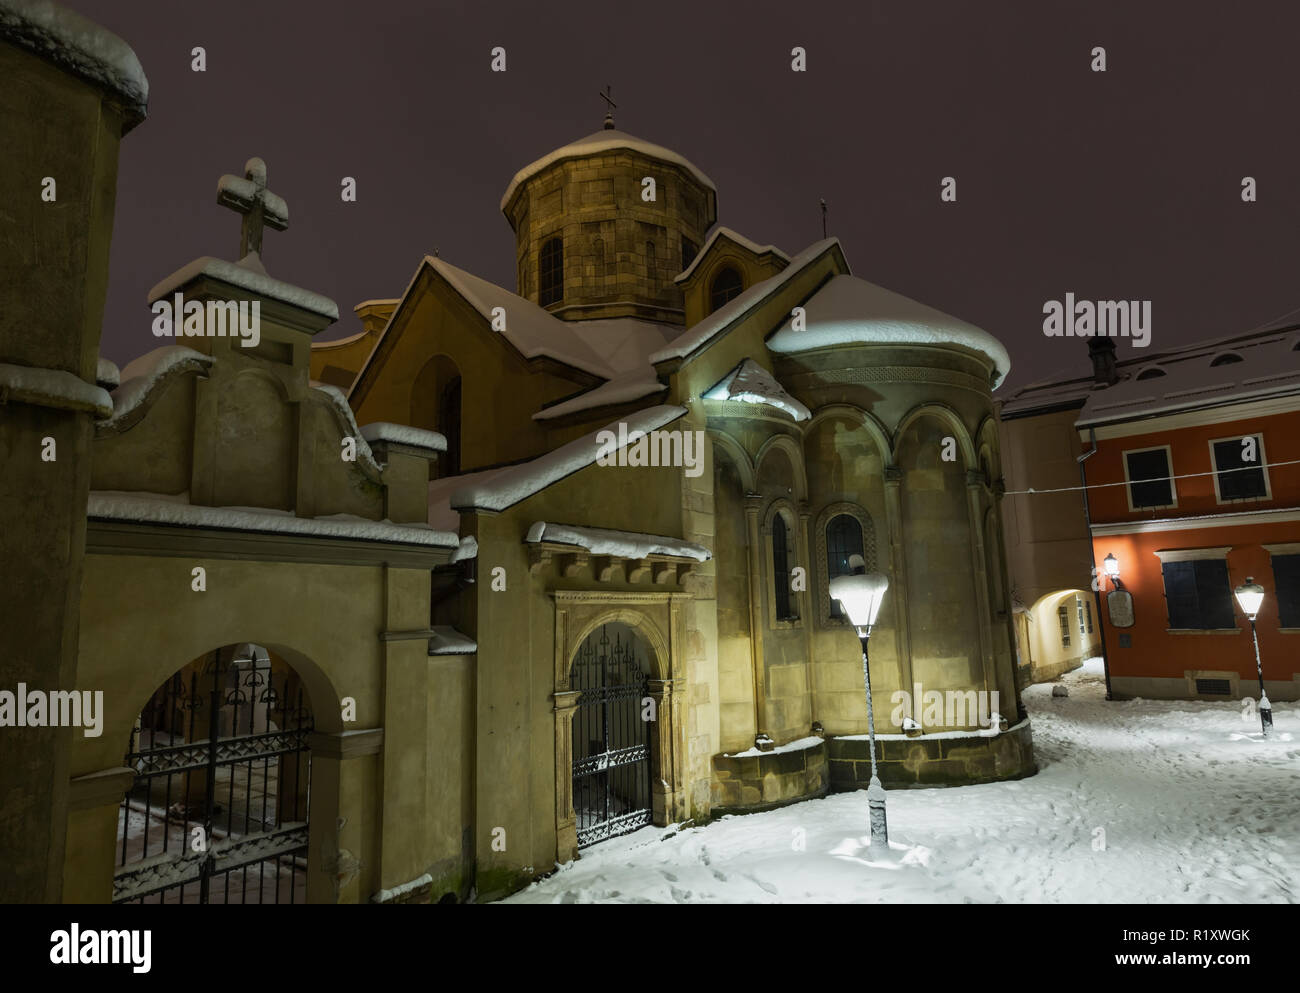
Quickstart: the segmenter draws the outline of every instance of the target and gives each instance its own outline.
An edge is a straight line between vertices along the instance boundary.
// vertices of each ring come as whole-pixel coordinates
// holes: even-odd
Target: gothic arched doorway
[[[113,902],[173,903],[305,903],[310,779],[308,737],[314,726],[306,691],[294,670],[259,646],[245,644],[224,647],[181,668],[159,687],[142,710],[130,738],[125,762],[137,775],[119,810]]]
[[[646,646],[629,626],[619,623],[606,623],[591,632],[576,651],[570,674],[570,689],[579,693],[572,723],[572,751],[573,803],[578,847],[630,832],[652,822],[650,721],[656,717],[654,701],[648,695],[649,672]]]

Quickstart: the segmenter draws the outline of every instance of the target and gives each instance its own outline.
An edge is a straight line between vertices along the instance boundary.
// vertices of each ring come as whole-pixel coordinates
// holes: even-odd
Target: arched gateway
[[[648,695],[650,673],[646,647],[629,626],[610,622],[589,633],[576,653],[570,673],[570,688],[579,694],[572,722],[572,757],[573,803],[579,847],[632,831],[652,822],[650,718],[654,717],[654,702]]]
[[[125,764],[137,774],[119,809],[113,901],[149,903],[306,903],[310,761],[308,737],[315,727],[306,691],[295,671],[257,645],[226,646],[179,669],[158,688],[142,710],[131,734]]]

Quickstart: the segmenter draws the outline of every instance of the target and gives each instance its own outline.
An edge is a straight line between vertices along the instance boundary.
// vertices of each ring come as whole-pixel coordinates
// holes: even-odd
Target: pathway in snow
[[[1053,699],[1049,683],[1025,690],[1040,772],[1023,781],[950,789],[897,789],[889,792],[890,853],[872,857],[869,847],[865,793],[839,794],[762,814],[726,817],[700,829],[649,828],[584,849],[582,858],[505,901],[518,903],[659,902],[1300,902],[1300,704],[1276,703],[1274,737],[1262,742],[1257,717],[1243,721],[1239,702],[1136,701],[1105,703],[1099,658],[1063,678],[1072,695]],[[1104,851],[1093,847],[1104,829]]]

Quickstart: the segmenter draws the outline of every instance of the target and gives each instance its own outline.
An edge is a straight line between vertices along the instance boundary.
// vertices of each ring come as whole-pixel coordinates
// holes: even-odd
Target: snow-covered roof
[[[766,342],[770,351],[781,353],[795,353],[841,345],[876,344],[959,345],[979,352],[993,361],[996,371],[994,389],[1010,371],[1010,358],[1002,343],[982,329],[904,296],[852,275],[834,276],[804,303],[806,328],[795,331],[790,316]]]
[[[145,117],[148,97],[148,82],[137,56],[127,43],[116,35],[76,13],[46,0],[0,0],[0,37],[20,45],[84,78],[105,87],[119,96],[132,115],[128,128]]]
[[[1132,375],[1108,387],[1090,392],[1075,426],[1079,427],[1154,416],[1181,411],[1300,393],[1300,333],[1293,328],[1269,334],[1238,338],[1230,349],[1220,340],[1191,347],[1158,362],[1165,375],[1141,380]],[[1214,359],[1230,350],[1242,360],[1213,366]]]
[[[599,555],[610,555],[642,560],[650,555],[661,555],[707,561],[711,556],[710,550],[704,546],[676,538],[636,532],[557,524],[539,521],[532,525],[525,539],[529,543],[551,543],[577,546]]]
[[[492,309],[499,306],[505,310],[505,337],[526,358],[546,356],[607,379],[613,374],[611,368],[570,325],[529,300],[435,257],[426,256],[424,261],[437,272],[476,310],[489,322],[493,320]]]
[[[335,301],[314,292],[270,277],[261,262],[258,253],[253,252],[237,263],[206,256],[193,261],[156,284],[149,292],[147,301],[151,304],[201,276],[206,276],[223,281],[268,298],[289,304],[333,320],[338,320],[338,309]]]
[[[110,360],[101,356],[97,358],[96,379],[96,384],[110,391],[120,385],[121,373],[117,365]]]
[[[769,295],[783,287],[796,276],[831,250],[839,247],[839,240],[833,237],[816,242],[790,260],[789,265],[779,273],[754,284],[670,343],[650,356],[648,361],[655,363],[688,356],[704,346],[763,302]]]
[[[477,645],[475,641],[449,625],[435,625],[431,629],[434,633],[430,638],[428,644],[428,652],[429,656],[446,655],[464,655],[477,653]]]
[[[770,253],[787,262],[791,261],[790,257],[774,245],[759,245],[730,228],[723,226],[718,226],[714,230],[688,266],[673,281],[678,284],[687,281],[719,237],[725,237],[759,256]]]
[[[446,438],[440,433],[404,425],[385,422],[374,422],[361,427],[361,436],[369,443],[382,441],[441,452],[445,452],[447,448]]]
[[[449,505],[452,509],[480,509],[501,511],[581,469],[593,464],[600,456],[610,454],[608,443],[598,439],[603,432],[619,433],[619,425],[623,423],[626,437],[633,440],[674,420],[686,413],[684,407],[664,405],[648,408],[586,435],[528,462],[483,473],[473,482],[468,481],[450,494]],[[431,482],[431,517],[435,511],[432,504],[435,493]]]
[[[465,560],[477,559],[478,547],[476,537],[472,536],[466,536],[461,538],[458,548],[453,554],[450,560],[453,564]]]
[[[214,363],[213,357],[184,346],[170,345],[151,350],[131,361],[120,373],[120,384],[112,392],[112,415],[101,423],[101,427],[114,428],[145,403],[146,399],[167,381],[186,372],[204,372]]]
[[[711,190],[716,191],[714,184],[705,174],[681,155],[666,148],[614,129],[603,129],[554,150],[529,164],[515,174],[500,202],[500,208],[504,211],[520,185],[549,166],[566,159],[597,154],[601,152],[619,149],[628,149],[681,167],[693,176],[697,182]]]
[[[746,358],[716,385],[702,395],[703,399],[729,400],[768,405],[781,409],[799,421],[809,419],[812,413],[805,405],[788,394],[772,375],[750,358]]]
[[[653,367],[647,366],[642,369],[624,374],[568,400],[545,408],[532,415],[534,420],[540,422],[566,416],[570,414],[610,405],[635,401],[667,390],[668,386],[657,380]]]
[[[0,402],[22,402],[91,412],[100,417],[110,416],[113,408],[111,397],[102,387],[88,383],[72,373],[65,371],[0,363]]]
[[[306,535],[320,537],[453,548],[459,545],[458,535],[417,524],[395,524],[390,521],[374,521],[346,514],[309,518],[295,516],[292,511],[250,507],[210,507],[190,504],[187,494],[174,495],[115,491],[91,491],[87,507],[87,518],[163,524],[190,527]]]
[[[675,339],[683,330],[681,324],[670,324],[629,317],[620,317],[573,321],[561,321],[571,332],[587,344],[615,375],[635,371],[651,372],[649,356]]]

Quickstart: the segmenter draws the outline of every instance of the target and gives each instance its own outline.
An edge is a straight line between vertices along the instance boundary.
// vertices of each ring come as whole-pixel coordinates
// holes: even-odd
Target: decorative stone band
[[[382,753],[385,730],[381,727],[337,732],[312,732],[308,738],[308,744],[313,756],[343,760]]]
[[[955,370],[938,368],[931,366],[896,365],[829,369],[787,375],[793,389],[810,391],[836,384],[869,385],[884,383],[917,383],[966,389],[986,397],[991,393],[990,383],[973,375]]]
[[[103,388],[87,383],[72,373],[65,371],[6,364],[0,364],[0,404],[20,403],[94,414],[99,417],[108,417],[114,412],[111,396]]]
[[[69,790],[69,810],[93,809],[97,807],[120,804],[124,795],[131,789],[137,772],[129,767],[117,767],[86,774],[71,779]]]

